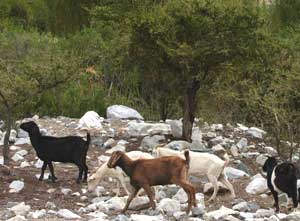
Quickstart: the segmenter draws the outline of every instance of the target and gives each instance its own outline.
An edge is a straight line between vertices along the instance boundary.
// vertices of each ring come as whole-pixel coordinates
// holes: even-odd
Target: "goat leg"
[[[77,177],[76,183],[79,184],[81,182],[84,169],[84,168],[80,163],[76,163],[77,167],[78,165],[79,170],[78,179]]]
[[[156,207],[154,200],[154,195],[152,190],[150,186],[148,185],[144,185],[143,188],[147,194],[149,198],[150,202],[150,206],[151,206],[154,211]]]
[[[271,192],[273,196],[275,202],[274,205],[276,209],[276,212],[279,212],[279,205],[278,198],[278,194],[275,190],[271,190]]]
[[[54,170],[52,162],[50,162],[52,161],[48,162],[49,169],[51,174],[51,179],[54,184],[56,179],[57,179],[54,174]]]
[[[44,177],[44,172],[47,166],[47,164],[44,160],[43,162],[43,165],[41,169],[41,173],[39,179],[39,181],[42,181]]]
[[[129,205],[138,192],[140,188],[134,188],[133,193],[132,191],[128,198],[125,206],[121,212],[121,213],[125,213],[127,210],[129,206]]]

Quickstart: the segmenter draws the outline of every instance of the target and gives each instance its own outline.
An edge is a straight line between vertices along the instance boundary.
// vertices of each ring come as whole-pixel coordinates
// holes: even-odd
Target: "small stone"
[[[28,205],[24,205],[26,204],[23,202],[22,202],[8,209],[12,211],[17,215],[25,216],[30,210],[32,208]]]
[[[177,211],[181,211],[180,204],[180,202],[179,201],[167,198],[163,199],[159,202],[159,203],[157,207],[160,210],[164,211],[168,216],[172,216],[173,213]]]
[[[255,216],[255,217],[260,218],[269,217],[275,214],[275,211],[272,209],[260,209],[256,211]]]
[[[262,154],[259,154],[261,155],[257,156],[256,160],[257,161],[255,162],[261,166],[263,166],[265,162],[268,158],[266,155]]]
[[[261,194],[267,192],[268,190],[267,182],[265,178],[256,178],[250,182],[246,188],[246,192],[250,194]]]
[[[23,181],[15,180],[17,181],[13,181],[9,186],[10,190],[9,191],[10,193],[14,193],[18,192],[17,193],[21,191],[24,187],[24,183]]]
[[[31,166],[29,162],[25,161],[23,161],[20,165],[21,168],[23,168]]]
[[[24,160],[24,157],[16,153],[15,153],[12,158],[12,160],[16,162],[19,161]]]
[[[32,212],[28,215],[34,219],[40,219],[46,216],[46,210],[44,209],[40,210],[37,210],[33,212]]]
[[[179,190],[172,198],[173,199],[180,202],[181,203],[186,203],[188,201],[188,197],[185,191],[181,188]]]
[[[239,203],[232,207],[233,210],[237,210],[241,212],[246,212],[250,210],[250,209],[247,202],[243,202]]]
[[[68,188],[62,188],[61,191],[64,195],[67,195],[72,192],[72,190]]]
[[[82,218],[78,215],[67,209],[61,209],[58,211],[58,215],[63,218],[68,219],[80,219]]]
[[[45,205],[46,208],[49,209],[53,209],[51,210],[56,209],[56,206],[54,202],[52,202],[48,201]]]
[[[43,164],[43,161],[39,159],[38,159],[34,165],[35,167],[39,169],[42,168]]]
[[[224,170],[225,173],[228,178],[233,179],[238,179],[244,177],[249,177],[249,175],[243,171],[241,170],[236,169],[232,167],[226,167]]]
[[[7,220],[8,221],[20,221],[27,220],[24,216],[18,215],[16,216],[15,216]]]

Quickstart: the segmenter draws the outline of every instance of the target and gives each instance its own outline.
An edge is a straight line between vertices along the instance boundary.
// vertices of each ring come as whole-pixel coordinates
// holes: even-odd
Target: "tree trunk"
[[[10,111],[8,111],[7,122],[6,121],[7,125],[6,134],[5,133],[4,142],[3,153],[4,161],[4,165],[9,165],[9,139],[11,131],[12,125],[12,116]]]
[[[159,111],[160,113],[160,120],[166,121],[165,120],[167,119],[168,115],[168,103],[165,98],[161,98],[159,103],[160,103]]]
[[[184,97],[183,116],[183,125],[182,138],[187,141],[190,142],[192,141],[191,136],[192,138],[192,131],[196,108],[197,104],[196,99],[197,92],[200,87],[200,81],[195,79],[187,86]]]

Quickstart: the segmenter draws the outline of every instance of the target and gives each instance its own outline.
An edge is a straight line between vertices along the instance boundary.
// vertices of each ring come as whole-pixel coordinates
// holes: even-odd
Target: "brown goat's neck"
[[[132,174],[134,169],[135,164],[133,160],[132,160],[125,154],[123,154],[121,158],[118,161],[117,166],[119,166],[127,175],[127,176],[131,177]]]

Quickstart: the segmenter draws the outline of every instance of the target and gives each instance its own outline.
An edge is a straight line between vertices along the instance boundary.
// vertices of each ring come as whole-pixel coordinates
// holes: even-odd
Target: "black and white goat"
[[[273,157],[268,157],[263,166],[263,171],[268,173],[267,174],[267,184],[273,196],[275,201],[274,205],[276,208],[276,212],[279,212],[278,194],[281,193],[286,193],[289,198],[292,198],[293,203],[293,207],[296,208],[298,207],[298,199],[297,180],[298,170],[294,164],[287,162],[282,163],[277,165],[277,160]]]
[[[43,180],[45,170],[48,164],[51,175],[52,182],[55,182],[56,178],[54,172],[52,161],[57,162],[69,163],[73,163],[77,165],[79,169],[79,175],[77,179],[78,184],[81,180],[84,171],[84,179],[86,182],[87,178],[88,168],[86,164],[86,157],[91,138],[89,133],[87,133],[87,142],[78,136],[55,137],[49,136],[43,136],[40,132],[38,125],[35,122],[31,121],[20,124],[20,128],[29,133],[31,143],[35,150],[38,156],[43,162],[41,173],[39,180]]]

